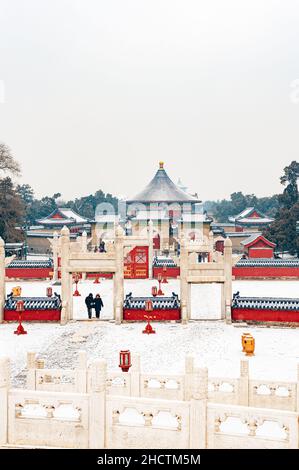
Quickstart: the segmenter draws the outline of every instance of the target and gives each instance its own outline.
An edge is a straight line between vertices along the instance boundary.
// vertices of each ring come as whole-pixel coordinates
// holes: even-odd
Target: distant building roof
[[[299,258],[291,259],[269,258],[250,258],[248,259],[241,259],[234,265],[237,267],[299,267]]]
[[[205,213],[183,213],[178,221],[179,222],[204,222],[208,223],[212,221],[212,219]]]
[[[252,232],[225,232],[226,236],[230,238],[238,238],[247,237],[247,238],[251,236],[252,234]]]
[[[252,234],[251,236],[244,240],[240,242],[240,243],[246,247],[249,247],[253,245],[258,241],[261,240],[267,245],[273,248],[277,245],[265,238],[262,234],[257,232],[256,234]]]
[[[73,209],[69,208],[57,208],[50,214],[46,218],[38,219],[36,222],[41,225],[68,225],[76,223],[79,224],[84,224],[90,222],[85,218],[76,213]]]
[[[136,215],[131,218],[131,220],[169,220],[169,216],[166,213],[166,209],[160,208],[162,209],[154,210],[141,210],[137,211]]]
[[[28,230],[27,232],[26,230],[26,236],[30,238],[54,238],[54,232],[41,232]],[[69,234],[70,238],[77,238],[78,234],[76,233],[71,233]]]
[[[159,168],[154,177],[150,182],[145,188],[145,189],[136,195],[132,198],[127,200],[128,203],[139,202],[147,203],[160,202],[166,202],[170,203],[174,202],[187,203],[193,203],[200,202],[197,197],[192,196],[188,194],[181,189],[170,179],[166,172],[164,168],[164,163],[160,162]]]
[[[257,225],[270,224],[274,219],[267,216],[257,209],[253,207],[249,207],[244,210],[237,215],[235,216],[229,217],[229,221],[238,224]]]

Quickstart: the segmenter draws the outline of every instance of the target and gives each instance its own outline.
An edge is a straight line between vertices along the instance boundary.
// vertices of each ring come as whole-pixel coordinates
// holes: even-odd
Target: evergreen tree
[[[280,251],[287,251],[291,254],[299,254],[299,240],[298,235],[296,232],[296,224],[299,219],[298,187],[297,182],[299,175],[299,162],[293,161],[290,165],[284,168],[284,175],[279,179],[283,185],[287,185],[283,192],[279,197],[280,208],[276,215],[275,220],[265,232],[264,235],[277,244],[277,249]]]
[[[17,228],[23,222],[24,207],[20,197],[14,189],[13,183],[11,178],[8,177],[0,179],[0,236],[7,242],[16,242],[21,241],[24,239],[22,230]]]
[[[13,183],[11,179],[7,174],[14,175],[20,175],[20,167],[13,157],[9,147],[3,143],[0,143],[0,236],[7,242],[12,242],[21,241],[23,238],[22,230],[16,228],[16,226],[21,226],[23,222],[24,208],[22,201],[18,193],[15,191]]]

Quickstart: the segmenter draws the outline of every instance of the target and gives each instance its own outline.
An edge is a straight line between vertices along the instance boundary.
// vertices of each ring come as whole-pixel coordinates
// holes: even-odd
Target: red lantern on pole
[[[152,312],[153,310],[153,303],[151,299],[147,299],[145,302],[145,311],[148,312]]]
[[[78,283],[80,279],[80,275],[79,273],[75,273],[73,277],[74,279],[75,285],[76,283],[76,288],[74,293],[73,296],[81,296],[81,295],[78,290]]]
[[[158,290],[156,286],[152,286],[151,292],[152,290],[152,296],[155,297],[157,296]]]
[[[156,332],[152,327],[150,323],[150,320],[156,317],[152,317],[149,315],[145,315],[145,317],[147,320],[147,324],[145,328],[142,333],[147,334],[155,334]],[[152,300],[149,299],[145,301],[145,311],[149,313],[150,314],[153,310],[153,305]]]
[[[24,310],[24,301],[22,300],[18,300],[16,304],[16,311],[17,311],[19,315],[18,322],[19,320],[19,324],[17,328],[14,332],[14,334],[20,335],[27,334],[27,332],[22,325],[22,313]]]
[[[163,267],[163,279],[162,283],[168,283],[167,277],[166,272],[167,274],[167,267],[165,264]]]
[[[158,277],[159,289],[157,295],[159,296],[164,295],[164,293],[161,288],[162,276],[161,272],[160,274],[159,272]]]
[[[129,350],[121,350],[120,353],[120,362],[119,366],[122,370],[124,372],[128,372],[130,367],[131,367],[131,354]]]
[[[52,287],[47,287],[46,292],[47,297],[52,297],[53,292]]]

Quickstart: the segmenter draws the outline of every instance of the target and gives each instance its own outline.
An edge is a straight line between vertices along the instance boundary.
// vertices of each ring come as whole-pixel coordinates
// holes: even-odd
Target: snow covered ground
[[[194,354],[197,364],[208,366],[210,375],[217,375],[231,377],[239,375],[239,364],[242,357],[240,336],[243,331],[250,331],[256,339],[256,356],[249,358],[251,375],[257,378],[287,380],[297,380],[296,370],[299,359],[299,329],[286,328],[242,327],[227,325],[222,321],[193,321],[186,325],[175,323],[155,323],[156,335],[142,335],[144,323],[123,324],[119,326],[109,321],[84,321],[70,323],[65,326],[53,324],[24,323],[28,335],[18,336],[13,334],[17,324],[0,324],[0,355],[11,356],[14,385],[22,385],[24,378],[24,370],[27,351],[36,351],[45,358],[47,367],[74,367],[79,349],[86,350],[90,359],[101,357],[107,359],[109,369],[118,369],[118,354],[120,349],[128,349],[141,354],[142,370],[149,372],[170,372],[175,373],[183,371],[185,354]],[[233,292],[239,290],[241,295],[298,297],[299,282],[295,281],[234,281]],[[102,294],[105,306],[103,318],[110,318],[112,311],[112,280],[103,280],[98,286],[91,281],[79,282],[79,290],[83,296],[74,299],[74,309],[76,318],[86,318],[84,299],[89,292]],[[125,292],[143,296],[150,295],[150,288],[156,281],[125,281]],[[44,295],[49,282],[24,282],[19,284],[23,289],[22,295]],[[166,294],[179,291],[179,281],[172,281],[168,284],[161,284]],[[8,293],[16,283],[7,283]],[[54,290],[59,291],[59,287],[55,285]]]

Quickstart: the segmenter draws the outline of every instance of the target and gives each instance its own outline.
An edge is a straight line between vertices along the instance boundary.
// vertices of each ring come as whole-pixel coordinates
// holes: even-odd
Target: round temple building
[[[147,228],[148,222],[152,219],[154,230],[154,247],[156,250],[169,251],[176,251],[179,239],[182,231],[187,238],[195,239],[200,238],[204,235],[208,236],[210,229],[211,220],[203,211],[201,202],[198,198],[197,194],[192,195],[182,189],[182,184],[176,185],[170,178],[164,168],[164,163],[160,161],[158,170],[152,179],[144,189],[132,198],[126,200],[126,222],[125,226],[127,235],[141,235]]]

